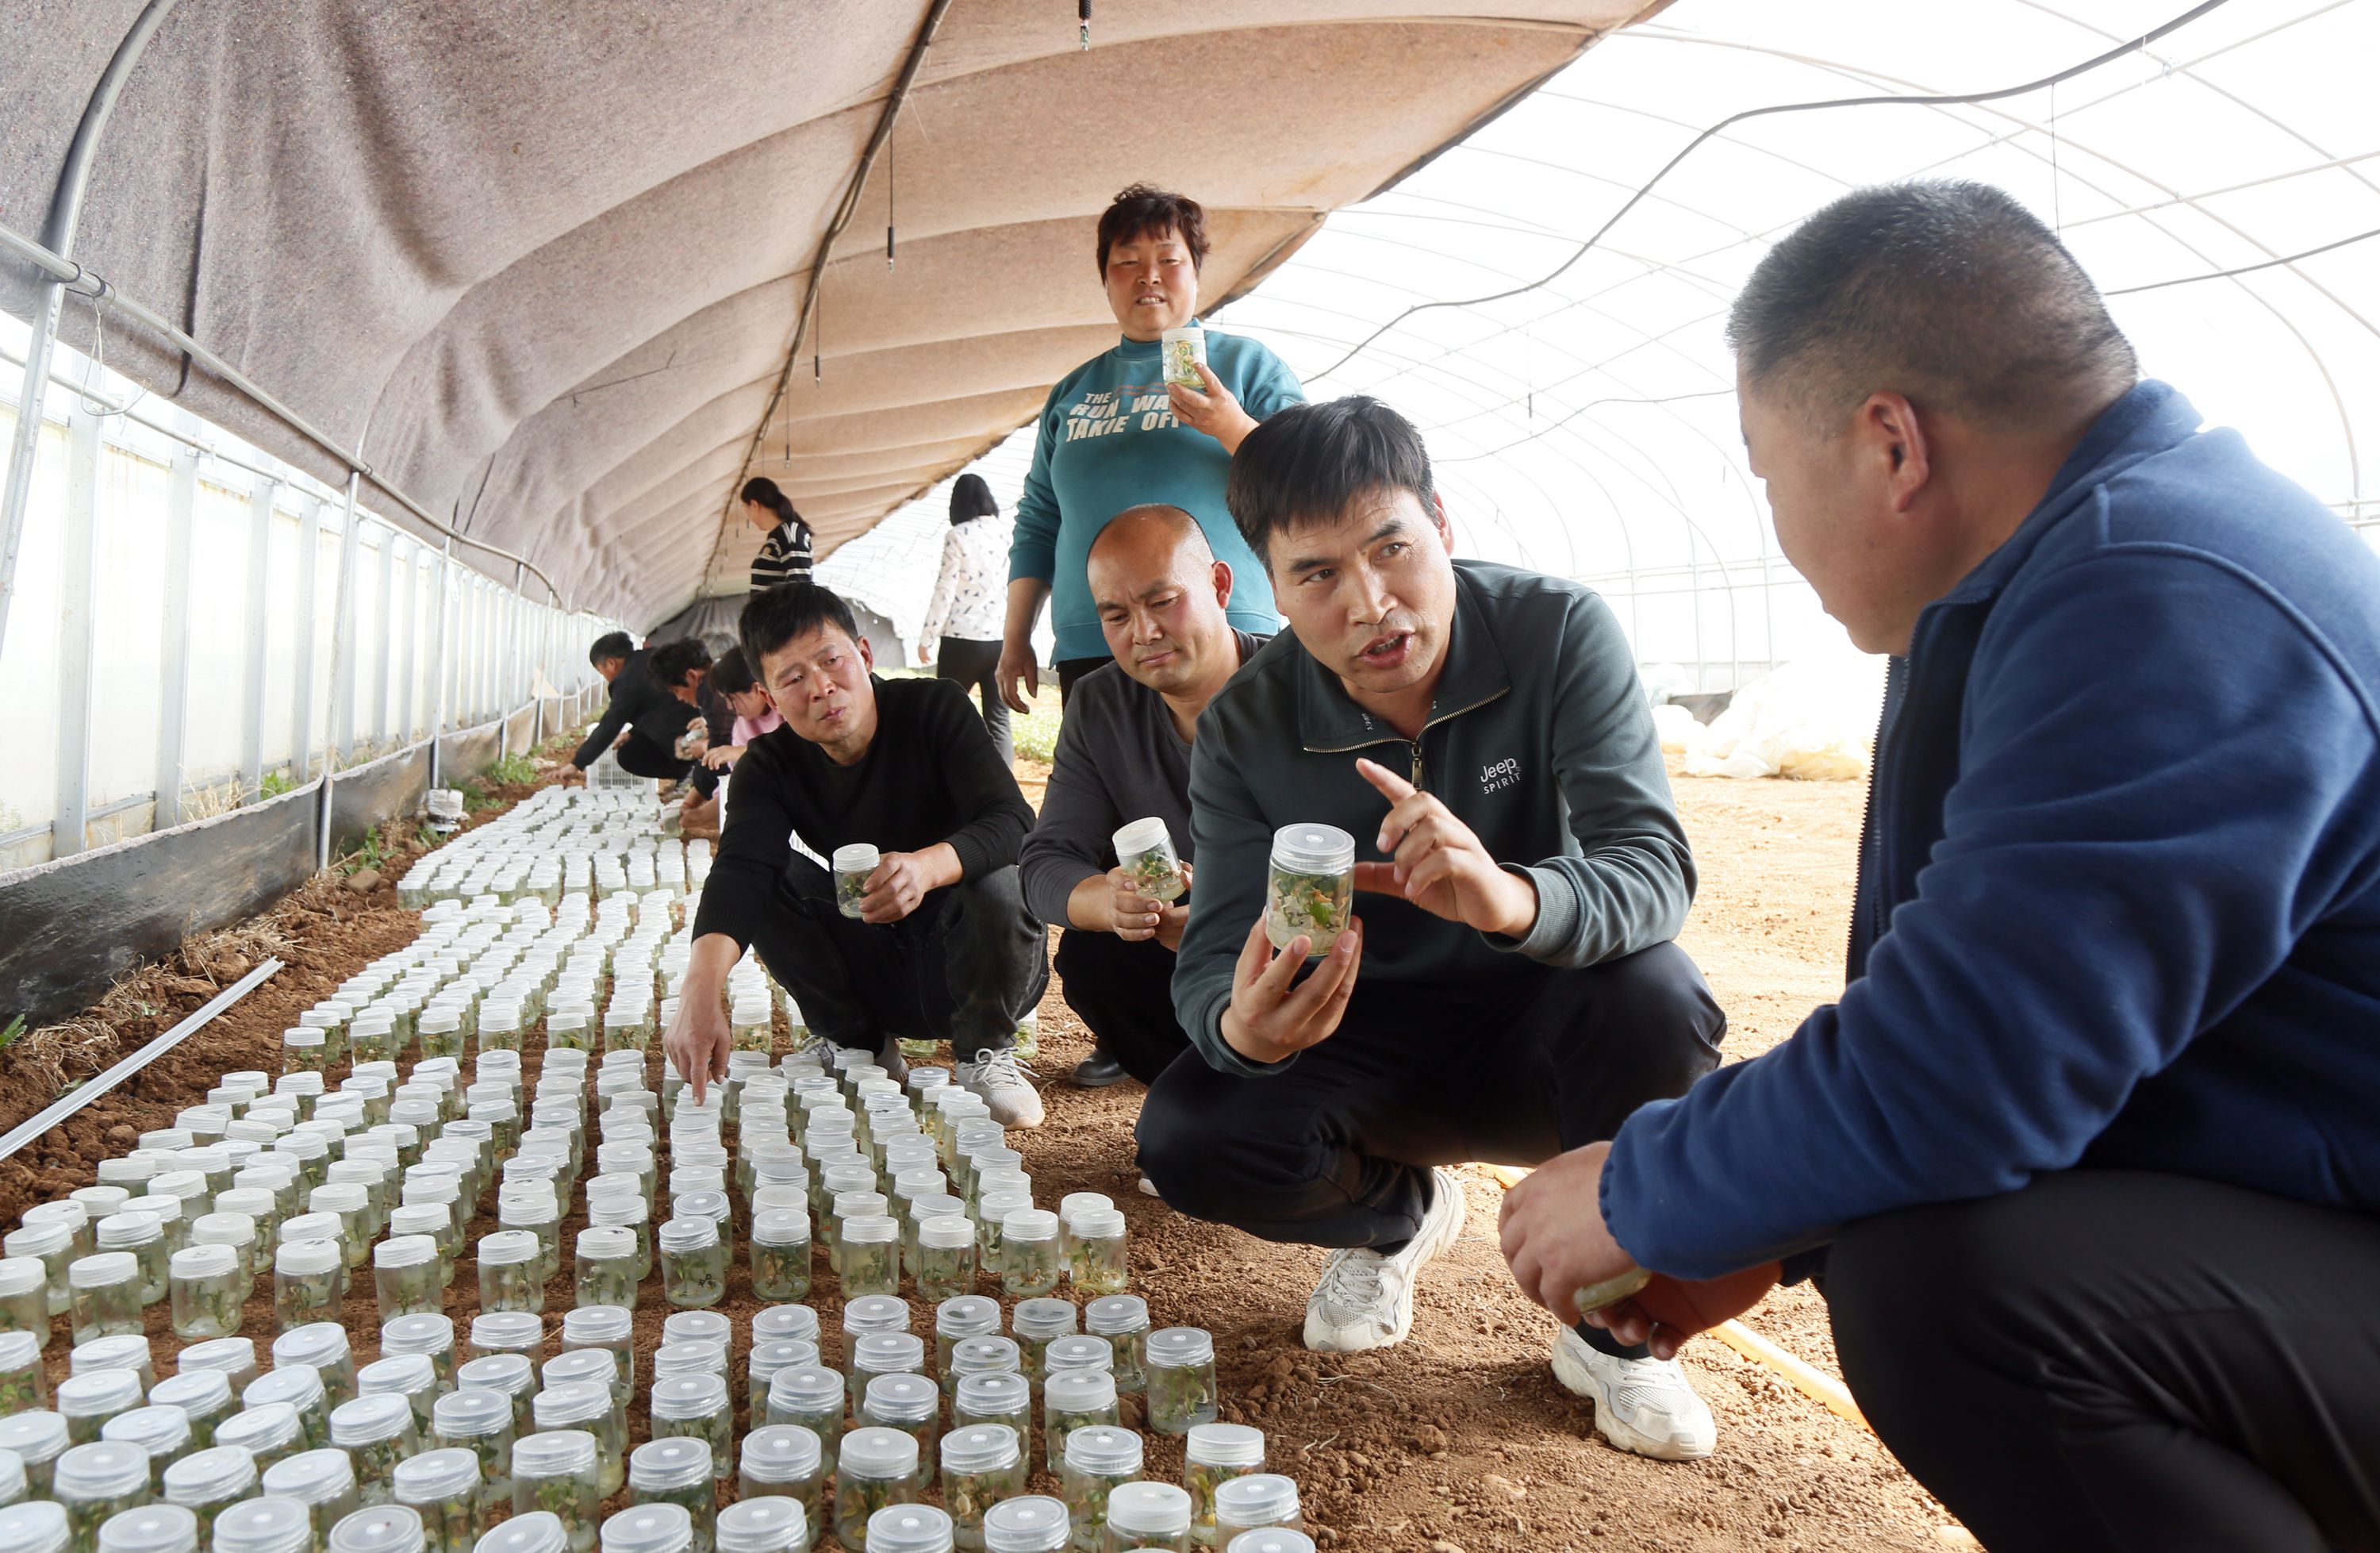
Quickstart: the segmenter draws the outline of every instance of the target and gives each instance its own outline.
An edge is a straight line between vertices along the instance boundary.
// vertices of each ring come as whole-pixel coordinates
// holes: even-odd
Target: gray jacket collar
[[[1512,684],[1506,665],[1488,629],[1472,581],[1458,562],[1454,569],[1456,600],[1445,666],[1435,689],[1426,728],[1509,693]],[[1298,642],[1293,670],[1296,688],[1298,729],[1301,745],[1309,752],[1333,752],[1390,741],[1406,741],[1397,729],[1354,702],[1336,675],[1319,664]]]

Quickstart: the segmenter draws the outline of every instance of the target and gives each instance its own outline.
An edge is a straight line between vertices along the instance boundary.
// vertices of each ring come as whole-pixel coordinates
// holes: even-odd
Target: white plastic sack
[[[1684,706],[1663,703],[1655,705],[1650,709],[1664,754],[1684,754],[1702,727]]]
[[[1779,776],[1796,779],[1849,780],[1865,776],[1873,758],[1873,739],[1881,702],[1886,659],[1855,652],[1847,645],[1839,651],[1789,663],[1741,688],[1726,709],[1706,727],[1697,727],[1687,738],[1685,769],[1690,776],[1741,777]]]
[[[1693,693],[1698,689],[1694,674],[1675,663],[1661,663],[1640,666],[1640,680],[1649,703],[1658,707],[1670,702],[1676,696]]]

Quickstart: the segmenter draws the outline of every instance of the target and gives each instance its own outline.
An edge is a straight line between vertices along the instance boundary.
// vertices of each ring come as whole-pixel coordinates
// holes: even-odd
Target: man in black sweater
[[[1034,814],[955,681],[875,679],[871,654],[846,605],[829,589],[797,582],[754,594],[739,621],[743,647],[785,724],[752,740],[734,768],[728,819],[697,917],[693,954],[665,1048],[699,1097],[710,1081],[725,1075],[731,1033],[721,1005],[726,976],[748,944],[796,1001],[814,1036],[879,1054],[888,1070],[897,1070],[897,1037],[950,1039],[959,1083],[981,1095],[1002,1126],[1038,1126],[1043,1107],[1012,1049],[1018,1023],[1038,1002],[1049,980],[1043,929],[1024,906],[1015,862]],[[835,877],[817,861],[849,844],[868,844],[881,854],[850,915],[839,910]],[[792,850],[790,834],[817,857]]]
[[[693,760],[675,753],[674,743],[699,717],[665,685],[654,671],[654,651],[637,649],[627,632],[613,631],[598,639],[589,653],[591,664],[609,684],[609,701],[603,716],[572,757],[571,765],[582,773],[617,742],[617,763],[632,775],[667,780],[686,779]]]

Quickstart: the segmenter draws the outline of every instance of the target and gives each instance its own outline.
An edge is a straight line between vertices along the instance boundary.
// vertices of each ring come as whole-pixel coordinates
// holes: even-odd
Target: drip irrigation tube
[[[0,1158],[6,1158],[127,1080],[234,1005],[285,964],[278,958],[270,958],[170,1029],[89,1082],[65,1095],[0,1138]]]

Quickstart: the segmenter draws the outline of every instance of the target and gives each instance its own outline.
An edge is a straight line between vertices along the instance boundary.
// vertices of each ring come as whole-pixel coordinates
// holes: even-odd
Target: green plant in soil
[[[516,753],[502,756],[489,766],[485,774],[485,779],[500,787],[520,786],[533,783],[538,777],[537,763],[528,755]]]
[[[13,1045],[25,1034],[29,1027],[27,1017],[21,1012],[11,1018],[5,1026],[0,1026],[0,1049],[5,1049]]]
[[[260,783],[258,801],[261,801],[283,796],[294,790],[298,785],[294,777],[285,770],[276,770],[264,775]]]

